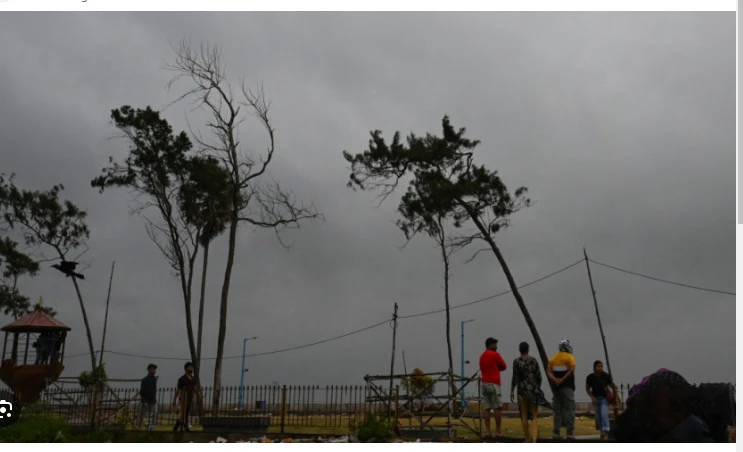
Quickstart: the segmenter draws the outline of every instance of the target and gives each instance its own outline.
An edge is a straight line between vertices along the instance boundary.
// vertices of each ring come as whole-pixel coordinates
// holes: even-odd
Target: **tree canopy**
[[[406,193],[402,197],[398,208],[403,218],[398,224],[409,238],[421,232],[441,238],[443,221],[450,221],[456,230],[447,238],[449,251],[464,248],[475,242],[485,242],[500,264],[534,339],[545,369],[547,365],[547,356],[537,330],[503,255],[495,242],[495,235],[508,226],[514,213],[532,204],[525,187],[519,187],[511,192],[496,171],[474,162],[474,151],[480,144],[480,140],[472,140],[465,137],[466,128],[454,129],[447,115],[443,117],[441,136],[429,133],[419,136],[411,133],[403,143],[399,132],[395,133],[391,142],[386,141],[380,130],[372,131],[367,151],[355,154],[343,151],[344,159],[351,165],[348,186],[355,189],[377,191],[382,202],[390,196],[405,177],[410,177]]]

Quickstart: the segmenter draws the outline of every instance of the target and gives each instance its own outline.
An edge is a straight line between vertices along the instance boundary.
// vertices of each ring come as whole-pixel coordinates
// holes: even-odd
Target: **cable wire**
[[[692,289],[734,296],[737,295],[733,292],[723,291],[722,290],[706,288],[672,281],[659,278],[635,272],[617,267],[595,261],[589,258],[588,261],[600,266],[602,266],[611,269],[628,274],[656,281]]]
[[[370,330],[389,323],[391,319],[388,319],[381,322],[341,335],[315,342],[288,348],[265,352],[249,354],[245,354],[245,358],[271,355],[291,351],[314,346],[344,338]],[[159,357],[151,356],[112,351],[106,351],[107,354],[112,354],[122,356],[137,358],[143,358],[155,360],[173,360],[186,361],[191,358]],[[240,359],[244,356],[242,355],[236,355],[232,356],[227,356],[222,358],[223,360]],[[216,357],[209,357],[200,359],[203,361],[216,360]]]
[[[244,355],[246,358],[270,355],[292,351],[310,347],[352,336],[386,324],[393,326],[394,319],[390,318],[381,322],[341,335],[315,342],[298,346],[266,352],[249,354]],[[165,361],[166,360],[176,360],[181,361],[191,359],[189,358],[161,357],[142,355],[108,350],[104,353],[121,356]],[[518,287],[518,289],[524,288],[538,283],[565,271],[583,262],[584,258],[576,262],[535,280]],[[511,290],[499,293],[466,303],[450,307],[450,310],[468,306],[479,303],[505,295],[511,292]],[[405,316],[398,316],[398,320],[402,319],[420,317],[446,311],[446,308]],[[242,358],[242,355],[222,357],[226,360]],[[68,359],[88,355],[83,353],[64,357]],[[203,361],[214,360],[217,358],[212,357],[200,359]]]
[[[394,319],[390,318],[381,322],[341,335],[318,341],[293,347],[266,352],[246,354],[245,357],[254,357],[272,355],[306,348],[338,340],[370,330],[386,324],[393,326]],[[735,296],[735,293],[714,289],[705,288],[667,280],[635,272],[588,259],[588,261],[600,266],[624,273],[656,281],[692,289]],[[549,274],[518,287],[520,289],[536,284],[570,269],[584,262],[587,259],[583,258],[573,263]],[[106,353],[120,356],[158,360],[186,360],[189,358],[161,357],[151,356],[112,351],[106,351]],[[493,295],[458,305],[451,306],[450,310],[469,306],[509,294],[513,290],[507,290]],[[398,316],[398,319],[410,319],[445,312],[446,308],[403,316]],[[70,359],[89,355],[87,353],[81,353],[64,357]],[[242,358],[242,355],[225,356],[222,360],[228,360]],[[209,357],[201,360],[214,360],[217,358]]]
[[[558,274],[568,270],[584,262],[584,258],[578,261],[551,273],[545,276],[520,286],[516,289],[521,289],[527,287],[545,280]],[[450,306],[450,310],[464,307],[472,305],[496,298],[511,293],[513,290],[508,290],[487,297],[462,304]],[[443,308],[426,312],[404,316],[399,316],[398,319],[406,319],[415,318],[438,313],[445,312],[447,308]]]

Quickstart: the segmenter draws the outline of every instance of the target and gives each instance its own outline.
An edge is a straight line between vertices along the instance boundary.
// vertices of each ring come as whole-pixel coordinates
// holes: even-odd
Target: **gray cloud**
[[[284,251],[270,231],[242,230],[231,292],[226,355],[240,355],[242,336],[260,336],[248,349],[257,353],[318,341],[388,319],[396,301],[402,316],[443,307],[441,267],[433,241],[420,237],[400,252],[403,236],[394,226],[396,199],[374,210],[371,195],[345,189],[347,170],[339,151],[364,151],[369,130],[438,132],[443,114],[483,142],[477,160],[499,170],[508,185],[527,185],[538,204],[514,217],[514,225],[498,241],[520,285],[581,259],[584,245],[595,260],[679,282],[735,291],[735,150],[735,15],[682,13],[610,14],[10,14],[0,17],[0,39],[7,44],[0,71],[0,133],[3,143],[0,172],[16,172],[21,186],[38,189],[64,182],[67,196],[90,212],[92,267],[87,271],[84,289],[96,340],[100,338],[110,261],[117,260],[107,347],[119,352],[166,357],[187,357],[183,315],[177,282],[146,236],[141,219],[127,215],[127,192],[97,194],[88,184],[110,156],[126,153],[125,143],[113,140],[108,111],[121,105],[162,107],[177,94],[164,90],[170,74],[161,69],[173,43],[186,36],[221,44],[233,80],[263,81],[273,103],[280,155],[271,173],[325,213],[326,221],[292,233],[293,249]],[[735,381],[735,298],[666,285],[594,266],[593,271],[616,379],[633,383],[661,366],[676,369],[694,381]],[[360,384],[364,374],[388,371],[391,329],[385,326],[317,347],[249,359],[250,383]],[[582,374],[603,354],[584,265],[580,265],[522,291],[549,352],[564,335],[574,343]],[[533,341],[512,296],[508,295],[451,312],[455,360],[459,360],[459,321],[476,318],[467,328],[466,357],[475,363],[486,336],[497,336],[506,359],[512,359],[521,340]],[[399,321],[398,350],[405,350],[407,365],[433,371],[447,368],[442,314]],[[508,289],[496,260],[486,255],[465,266],[465,254],[456,255],[451,299],[457,305]],[[67,353],[86,351],[82,321],[71,284],[46,270],[23,288],[33,299],[41,295],[73,329]],[[216,345],[217,305],[225,254],[224,239],[213,249],[204,354],[213,356]],[[108,355],[110,375],[138,378],[150,359]],[[165,112],[174,127],[186,130],[185,107],[178,104]],[[178,376],[182,362],[160,360],[160,372],[167,381]],[[237,384],[240,360],[225,361],[225,384]],[[246,128],[243,142],[260,151],[264,137]],[[66,375],[77,375],[87,360],[70,358]]]

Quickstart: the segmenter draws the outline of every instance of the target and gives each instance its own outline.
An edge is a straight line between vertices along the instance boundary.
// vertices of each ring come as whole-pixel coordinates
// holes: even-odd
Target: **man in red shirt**
[[[495,417],[496,429],[496,437],[502,437],[501,427],[502,421],[501,380],[501,372],[507,369],[506,363],[502,357],[497,351],[498,345],[498,341],[492,337],[487,339],[485,343],[486,349],[481,356],[479,362],[482,380],[481,391],[483,397],[484,413],[486,432],[485,437],[492,437],[491,424],[491,411]]]

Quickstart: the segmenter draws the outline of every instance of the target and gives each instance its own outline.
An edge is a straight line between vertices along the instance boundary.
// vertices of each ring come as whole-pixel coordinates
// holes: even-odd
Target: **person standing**
[[[156,364],[149,364],[147,368],[148,374],[142,379],[140,388],[141,406],[137,426],[137,430],[143,429],[142,428],[146,414],[148,420],[148,430],[152,432],[157,424],[157,377],[155,376],[157,369]]]
[[[185,374],[178,379],[176,391],[174,396],[173,405],[179,405],[179,417],[172,431],[178,431],[179,427],[183,431],[190,431],[189,424],[189,419],[193,403],[194,396],[198,397],[201,401],[201,394],[196,379],[193,374],[194,372],[194,366],[192,362],[187,362],[184,366]]]
[[[485,421],[486,429],[485,437],[492,437],[491,422],[491,414],[495,417],[496,431],[496,437],[503,437],[501,430],[502,420],[501,379],[501,372],[507,369],[507,365],[498,351],[498,341],[490,336],[485,343],[486,349],[480,357],[479,364],[481,376],[484,411],[483,416]]]
[[[576,362],[573,353],[573,349],[570,343],[567,339],[562,339],[558,344],[558,351],[548,362],[547,372],[551,387],[553,390],[553,403],[552,403],[554,415],[553,434],[553,439],[560,439],[561,430],[562,426],[566,429],[567,439],[571,440],[575,439],[574,435],[575,421],[575,381],[574,374],[576,366]]]
[[[538,361],[529,355],[529,344],[523,341],[519,346],[520,356],[513,361],[510,400],[514,403],[516,392],[525,442],[537,443],[538,434],[538,412],[539,406],[552,407],[547,401],[541,388],[542,376]],[[531,426],[528,425],[531,417]]]
[[[609,440],[610,425],[609,410],[610,402],[614,400],[613,394],[616,394],[616,387],[610,374],[603,371],[603,364],[599,359],[593,363],[593,372],[586,377],[586,391],[590,398],[593,405],[595,416],[597,429],[601,432],[602,436],[605,440]]]

